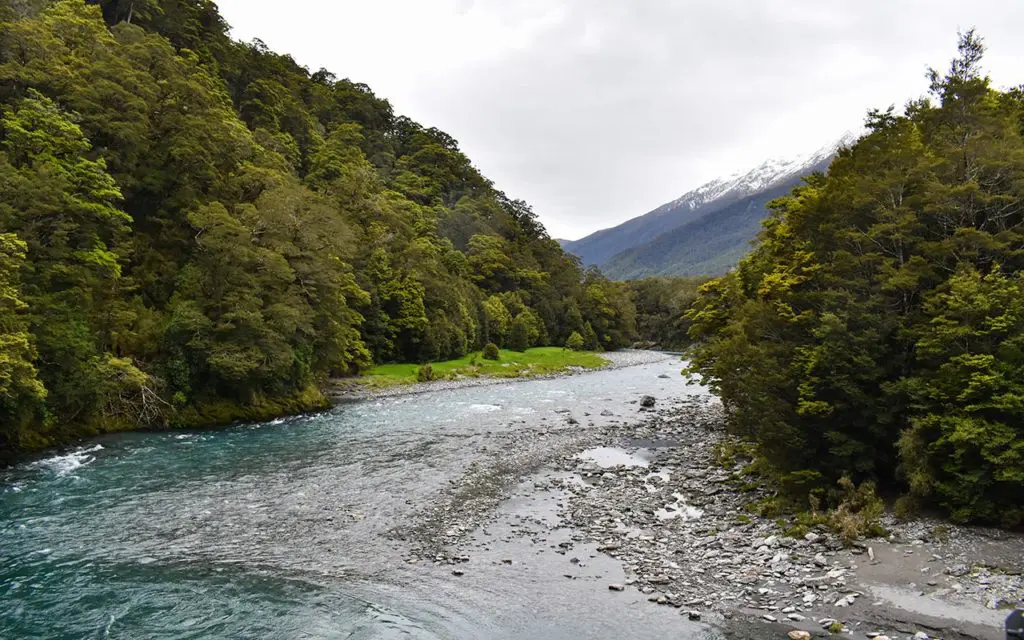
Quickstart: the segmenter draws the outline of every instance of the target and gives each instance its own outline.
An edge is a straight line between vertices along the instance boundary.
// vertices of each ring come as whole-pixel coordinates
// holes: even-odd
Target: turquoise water
[[[644,394],[692,393],[678,374],[678,361],[665,362],[553,380],[519,382],[340,405],[328,413],[211,431],[127,434],[95,439],[68,452],[24,464],[0,474],[0,638],[433,638],[602,637],[711,637],[705,628],[680,621],[677,613],[613,599],[596,584],[567,587],[558,573],[492,573],[484,566],[463,580],[453,580],[449,568],[407,564],[408,546],[389,535],[512,429],[562,418],[555,410],[636,412],[629,402]]]

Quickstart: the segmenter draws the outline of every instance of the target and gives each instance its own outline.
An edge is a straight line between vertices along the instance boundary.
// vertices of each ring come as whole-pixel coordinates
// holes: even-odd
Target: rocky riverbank
[[[523,424],[432,503],[424,506],[414,524],[394,534],[414,543],[407,562],[433,563],[457,577],[471,571],[473,559],[514,540],[567,565],[566,578],[591,580],[594,590],[611,590],[641,596],[640,606],[677,608],[684,620],[701,620],[728,625],[731,619],[757,620],[764,624],[764,637],[808,637],[835,632],[858,638],[972,638],[1002,640],[1001,624],[1009,607],[1024,606],[1024,539],[1002,532],[954,526],[926,520],[907,522],[886,519],[888,537],[861,541],[846,549],[832,532],[820,526],[794,539],[775,520],[754,515],[746,507],[766,494],[764,489],[738,482],[737,469],[720,467],[713,450],[723,438],[720,404],[705,394],[647,408],[640,396],[631,415],[563,409],[550,424]],[[615,558],[623,569],[621,580],[579,573],[599,556]],[[499,507],[511,496],[530,501],[532,514],[513,521]]]

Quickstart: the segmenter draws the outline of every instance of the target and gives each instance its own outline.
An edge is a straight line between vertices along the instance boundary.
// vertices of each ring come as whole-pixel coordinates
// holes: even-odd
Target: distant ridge
[[[566,250],[580,257],[585,265],[598,265],[609,276],[618,279],[629,279],[653,275],[683,275],[718,274],[724,272],[744,255],[767,213],[765,205],[771,200],[786,193],[801,182],[802,177],[817,171],[824,171],[840,148],[851,144],[860,137],[860,133],[848,132],[838,139],[811,153],[787,159],[772,158],[754,168],[711,181],[648,213],[611,228],[602,230],[576,241],[560,242]]]

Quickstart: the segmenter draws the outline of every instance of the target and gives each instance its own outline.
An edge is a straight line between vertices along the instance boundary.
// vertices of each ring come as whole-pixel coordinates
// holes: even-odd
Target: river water
[[[464,565],[465,576],[452,576],[451,566],[409,561],[409,543],[391,536],[476,463],[485,465],[518,430],[563,422],[566,408],[581,419],[580,430],[605,411],[635,417],[640,393],[664,397],[702,391],[685,383],[676,358],[657,362],[557,379],[513,382],[350,403],[321,414],[206,431],[120,434],[96,439],[62,455],[53,455],[0,473],[0,638],[718,638],[717,631],[689,622],[674,609],[649,605],[639,593],[609,593],[606,584],[624,577],[617,563],[596,553],[576,579],[566,579],[563,558],[521,542],[496,543]],[[532,497],[509,498],[500,510],[509,518],[529,514]]]

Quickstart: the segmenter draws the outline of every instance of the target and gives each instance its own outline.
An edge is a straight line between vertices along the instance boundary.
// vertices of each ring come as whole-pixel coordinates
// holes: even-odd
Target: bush
[[[573,331],[568,338],[565,345],[569,349],[573,351],[584,351],[585,343],[583,336],[578,331]]]
[[[417,371],[417,382],[428,382],[436,379],[436,375],[430,363],[421,366]]]
[[[829,524],[847,546],[862,536],[881,536],[886,534],[879,521],[884,512],[884,505],[881,499],[876,495],[874,483],[868,481],[856,487],[847,475],[839,480],[839,495],[841,499],[838,505],[829,515]]]
[[[484,348],[482,354],[484,359],[496,361],[500,359],[500,354],[499,349],[497,345],[493,343],[487,343]]]

